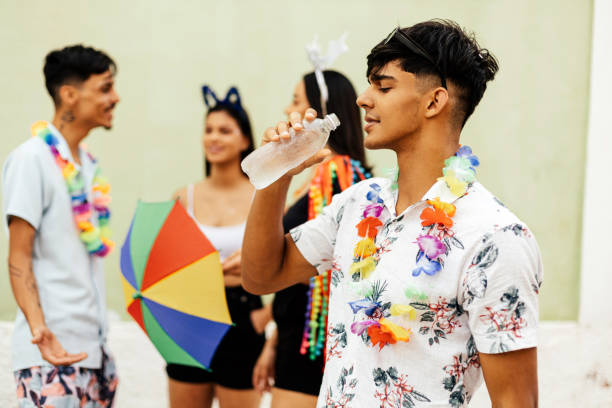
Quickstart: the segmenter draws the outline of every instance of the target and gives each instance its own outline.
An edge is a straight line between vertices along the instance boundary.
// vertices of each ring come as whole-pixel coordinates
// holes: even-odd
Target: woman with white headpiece
[[[360,112],[356,102],[356,92],[348,78],[339,72],[327,69],[335,58],[347,49],[343,35],[338,41],[330,41],[327,55],[322,55],[315,41],[307,47],[308,55],[316,70],[301,77],[295,88],[291,103],[285,109],[285,113],[296,112],[303,114],[310,107],[323,114],[336,113],[341,125],[329,135],[328,147],[333,153],[328,160],[311,169],[306,181],[294,194],[295,203],[286,212],[283,222],[285,232],[317,216],[325,206],[331,202],[333,195],[342,191],[354,183],[371,176],[366,161]],[[253,372],[254,387],[261,392],[272,390],[272,407],[315,407],[321,383],[325,358],[326,316],[326,297],[333,282],[332,273],[329,271],[317,278],[288,288],[276,293],[273,305],[273,314],[278,328],[266,343]]]

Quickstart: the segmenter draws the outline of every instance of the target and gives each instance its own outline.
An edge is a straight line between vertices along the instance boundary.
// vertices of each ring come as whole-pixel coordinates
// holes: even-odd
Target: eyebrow
[[[108,81],[106,80],[110,80],[113,81],[115,77],[115,74],[110,72],[106,74],[103,78],[103,80]]]
[[[395,77],[388,75],[372,74],[368,80],[368,82],[379,82],[383,80],[390,80],[397,81],[397,79]]]

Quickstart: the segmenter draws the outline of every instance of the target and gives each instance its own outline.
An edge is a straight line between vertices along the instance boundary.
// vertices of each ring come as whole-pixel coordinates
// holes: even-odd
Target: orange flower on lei
[[[447,228],[452,227],[453,223],[452,219],[449,217],[445,211],[439,208],[433,208],[429,207],[424,209],[420,216],[422,222],[422,226],[429,226],[434,224],[438,224],[442,225]]]
[[[378,232],[378,228],[384,224],[377,218],[373,217],[366,217],[358,223],[356,227],[358,231],[358,235],[361,237],[367,237],[373,239],[375,238]]]
[[[394,344],[400,341],[409,342],[411,333],[410,329],[406,329],[391,322],[385,318],[381,318],[379,321],[379,325],[373,325],[367,328],[367,332],[374,347],[378,343],[380,351],[386,344]]]
[[[377,326],[373,325],[368,327],[367,332],[373,345],[374,346],[379,345],[379,351],[386,345],[390,344],[394,344],[398,341],[394,337],[392,333],[389,331],[384,330],[382,326]]]

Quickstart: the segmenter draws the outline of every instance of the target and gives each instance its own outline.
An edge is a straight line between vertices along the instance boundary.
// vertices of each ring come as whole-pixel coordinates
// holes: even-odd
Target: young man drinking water
[[[44,68],[46,86],[56,108],[52,122],[38,121],[31,129],[32,136],[13,151],[5,163],[3,172],[4,214],[9,229],[9,270],[11,286],[19,308],[14,329],[12,347],[12,361],[17,387],[18,407],[51,406],[58,408],[79,406],[112,407],[117,381],[113,360],[105,346],[107,332],[103,266],[102,259],[114,245],[109,239],[109,185],[102,175],[95,159],[79,145],[95,127],[111,128],[114,108],[120,99],[114,88],[115,63],[109,56],[97,50],[77,45],[50,52],[47,56]]]
[[[266,189],[256,192],[247,224],[243,247],[243,283],[248,290],[261,294],[275,291],[332,268],[325,371],[317,407],[465,407],[484,377],[494,407],[537,407],[537,359],[538,291],[543,277],[539,250],[531,231],[475,179],[478,159],[469,147],[460,145],[460,132],[499,68],[494,57],[454,22],[433,20],[395,31],[373,48],[368,58],[367,74],[370,85],[356,101],[365,111],[366,148],[395,151],[399,168],[396,180],[376,178],[358,183],[336,196],[322,214],[283,237],[281,221],[287,191],[292,175],[323,159],[328,152],[322,151]],[[301,116],[292,113],[289,124],[282,122],[266,131],[263,142],[276,142],[289,137],[287,128],[302,129]],[[310,110],[304,119],[313,120],[317,113]]]

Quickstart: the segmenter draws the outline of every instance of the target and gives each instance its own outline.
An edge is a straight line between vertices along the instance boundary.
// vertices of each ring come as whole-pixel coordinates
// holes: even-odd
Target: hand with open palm
[[[31,341],[32,343],[37,345],[43,358],[54,366],[68,366],[83,360],[87,357],[87,353],[82,352],[75,354],[69,354],[63,347],[55,336],[48,327],[43,326],[32,330],[33,337]]]

